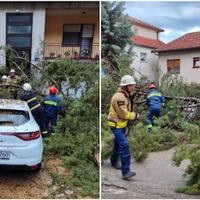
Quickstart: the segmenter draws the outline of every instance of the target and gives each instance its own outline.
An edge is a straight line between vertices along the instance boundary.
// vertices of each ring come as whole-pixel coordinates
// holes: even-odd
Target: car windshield
[[[29,113],[25,111],[15,110],[10,110],[0,109],[0,126],[15,126],[25,124],[28,120],[29,122],[30,118]]]

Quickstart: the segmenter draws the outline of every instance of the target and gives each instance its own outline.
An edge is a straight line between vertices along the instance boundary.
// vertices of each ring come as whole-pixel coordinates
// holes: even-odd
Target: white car
[[[11,167],[15,169],[20,168],[26,168],[30,169],[34,171],[39,171],[41,167],[42,158],[43,150],[43,145],[41,133],[39,127],[35,121],[32,115],[27,103],[20,100],[0,99],[0,167],[7,168]]]

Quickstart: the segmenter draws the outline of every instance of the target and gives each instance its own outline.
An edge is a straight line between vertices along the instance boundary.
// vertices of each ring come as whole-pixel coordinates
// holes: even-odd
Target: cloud
[[[166,31],[161,33],[160,37],[164,42],[168,42],[173,40],[179,37],[188,32],[200,31],[199,26],[200,28],[200,2],[196,1],[197,2],[181,1],[177,1],[175,2],[171,1],[163,2],[165,1],[160,2],[154,1],[155,2],[144,1],[142,2],[136,1],[132,2],[126,2],[126,8],[125,12],[131,16],[135,17],[141,20],[163,29]]]
[[[189,29],[187,29],[185,33],[195,32],[199,32],[200,30],[200,26],[196,26],[194,27],[193,27]]]

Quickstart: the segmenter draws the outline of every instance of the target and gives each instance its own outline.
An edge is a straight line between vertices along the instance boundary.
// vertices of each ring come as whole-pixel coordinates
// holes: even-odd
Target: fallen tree
[[[177,191],[192,194],[199,194],[200,190],[199,183],[199,175],[196,173],[200,171],[199,159],[200,153],[198,149],[200,144],[199,136],[200,100],[200,84],[186,84],[176,77],[173,77],[171,84],[166,85],[167,79],[168,81],[171,75],[165,75],[166,81],[163,79],[159,87],[165,97],[165,105],[163,109],[163,117],[154,120],[155,125],[150,136],[146,126],[146,114],[147,108],[145,104],[146,100],[145,101],[147,90],[147,81],[137,82],[138,85],[134,99],[134,105],[133,110],[140,113],[140,120],[135,122],[135,123],[130,129],[130,133],[128,137],[130,147],[133,157],[136,162],[141,162],[148,157],[149,152],[169,149],[175,146],[177,150],[174,156],[174,164],[179,165],[185,159],[191,160],[191,163],[185,171],[185,175],[188,179],[186,187],[177,189]],[[119,80],[113,83],[109,82],[110,78],[109,76],[102,79],[103,92],[102,93],[102,104],[103,109],[102,122],[102,140],[103,138],[102,158],[107,159],[111,154],[113,142],[113,137],[107,123],[107,114],[111,98],[115,91],[116,91]],[[195,113],[192,118],[190,117],[191,111]],[[195,151],[193,154],[191,148]]]
[[[22,85],[26,82],[30,82],[42,102],[44,96],[46,96],[48,92],[48,86],[53,85],[59,88],[58,94],[62,100],[62,107],[65,112],[61,115],[58,116],[58,123],[55,129],[55,135],[44,139],[45,157],[52,156],[59,157],[63,162],[67,172],[68,168],[71,173],[67,180],[64,176],[60,183],[77,189],[78,193],[75,198],[89,196],[89,197],[98,198],[99,194],[99,179],[98,156],[95,157],[97,164],[94,162],[94,154],[98,153],[99,135],[98,121],[99,105],[99,85],[98,78],[99,66],[98,62],[80,62],[67,59],[57,60],[50,62],[42,61],[36,65],[27,60],[27,58],[15,54],[10,60],[12,64],[12,68],[14,68],[21,79],[18,85],[11,85],[1,84],[0,88],[13,87],[22,92]],[[23,65],[17,63],[21,61],[31,64],[31,70],[27,70]],[[5,67],[0,70],[1,75],[9,73],[10,68]]]

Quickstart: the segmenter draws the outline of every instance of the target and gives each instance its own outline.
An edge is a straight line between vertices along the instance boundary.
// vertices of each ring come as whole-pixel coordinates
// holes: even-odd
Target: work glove
[[[138,113],[137,112],[134,120],[136,120],[140,118],[140,114]]]
[[[134,125],[135,121],[136,120],[129,120],[127,126],[129,127]]]
[[[135,120],[138,120],[140,116],[139,113],[136,113],[136,115],[135,119],[131,120],[128,121],[128,126],[133,126],[135,122]]]

